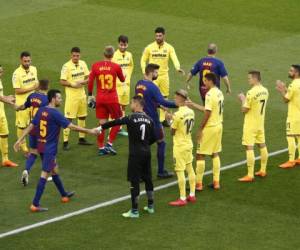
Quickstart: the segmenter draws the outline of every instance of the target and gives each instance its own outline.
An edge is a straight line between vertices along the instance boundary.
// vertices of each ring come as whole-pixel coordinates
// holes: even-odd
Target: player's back
[[[192,136],[191,137],[192,130],[194,125],[195,117],[194,111],[186,106],[181,106],[183,107],[179,107],[178,111],[174,113],[173,122],[171,127],[176,130],[174,137],[173,136],[174,147],[178,147],[182,149],[189,149],[193,147]]]
[[[244,107],[249,108],[249,110],[245,115],[245,117],[244,126],[250,128],[264,129],[265,113],[266,107],[269,95],[268,91],[264,86],[260,85],[257,85],[253,87],[247,92],[246,101]]]
[[[159,91],[157,86],[152,82],[147,80],[140,80],[136,85],[135,91],[136,95],[139,95],[143,97],[145,102],[144,110],[146,114],[150,116],[154,123],[158,122],[159,124],[159,118],[158,114],[157,109],[159,106],[159,104],[155,101],[155,97],[154,96],[156,91]]]
[[[290,85],[289,84],[287,95],[289,100],[288,107],[288,120],[291,122],[295,121],[299,122],[300,120],[300,79],[294,79]]]
[[[104,60],[94,63],[92,66],[90,77],[90,82],[93,82],[96,77],[97,85],[97,101],[99,101],[107,103],[118,103],[118,98],[116,88],[116,81],[118,77],[123,83],[125,79],[123,75],[121,67],[117,64],[108,60]],[[89,85],[89,92],[93,92],[92,91],[93,84]]]
[[[48,105],[48,98],[46,94],[44,93],[38,92],[34,92],[29,95],[25,103],[25,108],[30,108],[30,112],[31,120],[33,119],[40,107],[43,107]]]
[[[139,154],[143,155],[147,155],[151,154],[150,145],[155,142],[155,136],[152,119],[147,115],[143,112],[136,112],[128,116],[128,120],[127,125],[129,141],[129,154],[133,155],[137,155]]]
[[[207,122],[206,126],[216,126],[222,124],[223,120],[223,113],[224,97],[222,91],[221,91],[216,87],[212,87],[207,93],[205,99],[205,110],[209,110],[211,113],[211,114]]]

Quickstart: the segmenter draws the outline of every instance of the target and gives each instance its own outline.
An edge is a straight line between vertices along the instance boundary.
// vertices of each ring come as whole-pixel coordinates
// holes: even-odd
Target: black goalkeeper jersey
[[[102,129],[107,129],[114,126],[121,125],[126,125],[128,133],[129,141],[129,154],[138,156],[139,155],[147,155],[151,154],[150,145],[156,142],[155,130],[154,129],[153,122],[150,117],[143,112],[135,112],[128,116],[108,122],[102,125]]]

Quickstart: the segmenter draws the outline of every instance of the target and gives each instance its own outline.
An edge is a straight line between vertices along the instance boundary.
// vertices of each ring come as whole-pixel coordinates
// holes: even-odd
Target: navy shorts
[[[38,141],[37,136],[33,135],[29,135],[29,147],[32,149],[37,149]]]
[[[42,161],[42,170],[48,173],[52,172],[55,167],[57,166],[56,159],[56,154],[42,153],[40,153],[40,154]]]
[[[163,127],[161,123],[154,123],[154,128],[157,141],[158,140],[164,140],[164,131]]]

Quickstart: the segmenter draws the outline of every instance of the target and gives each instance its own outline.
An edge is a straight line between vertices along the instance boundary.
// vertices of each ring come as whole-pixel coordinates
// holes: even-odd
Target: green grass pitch
[[[23,49],[32,52],[33,65],[37,66],[40,78],[49,77],[53,88],[59,88],[59,77],[62,64],[69,59],[70,47],[79,46],[82,50],[82,58],[90,64],[100,58],[104,46],[110,44],[117,45],[117,35],[124,34],[129,35],[129,50],[133,53],[135,64],[132,86],[142,77],[139,61],[144,47],[154,39],[154,27],[163,25],[167,31],[167,39],[175,48],[183,69],[188,70],[206,51],[206,46],[210,41],[219,45],[219,57],[225,61],[232,84],[233,94],[225,97],[225,107],[222,166],[245,159],[244,149],[241,145],[242,125],[243,119],[236,96],[241,91],[247,90],[247,71],[252,68],[262,70],[263,82],[270,90],[270,100],[267,107],[266,132],[269,153],[286,147],[285,130],[286,107],[275,90],[275,79],[287,80],[287,71],[291,63],[299,63],[300,47],[300,30],[299,26],[300,4],[299,0],[252,0],[203,0],[127,1],[113,0],[109,1],[91,0],[46,0],[8,1],[0,0],[0,63],[6,68],[3,80],[5,94],[12,94],[11,76],[18,63],[18,55]],[[276,167],[287,158],[286,154],[269,158],[269,176],[264,180],[258,180],[251,185],[238,183],[237,178],[246,173],[245,165],[221,173],[222,190],[218,193],[207,190],[198,195],[198,203],[180,209],[168,207],[167,203],[178,196],[177,186],[155,192],[156,212],[153,216],[143,214],[139,220],[125,220],[120,215],[129,208],[129,200],[85,214],[5,238],[0,239],[0,249],[300,249],[300,204],[299,200],[300,184],[298,176],[300,172],[299,167],[286,172]],[[118,156],[99,158],[95,147],[84,148],[76,145],[78,136],[72,132],[71,151],[59,153],[58,161],[61,168],[61,175],[67,188],[78,193],[69,204],[61,204],[57,192],[51,182],[47,186],[41,202],[51,210],[42,214],[31,214],[28,209],[33,196],[40,171],[40,161],[33,168],[30,185],[24,189],[19,182],[21,171],[25,161],[21,155],[13,153],[10,147],[10,157],[22,166],[15,169],[0,168],[0,234],[17,228],[61,215],[128,194],[128,185],[125,178],[127,157],[127,138],[118,138],[115,144]],[[175,72],[171,63],[170,77],[172,91],[184,86],[184,78]],[[14,112],[10,107],[6,107],[10,130],[10,145],[15,141]],[[166,164],[168,169],[172,169],[171,138],[167,129],[167,149]],[[200,102],[196,77],[190,92],[192,100]],[[90,109],[88,126],[92,127],[96,125],[94,113]],[[153,172],[157,168],[153,146]],[[155,180],[155,186],[169,182]],[[205,176],[206,184],[211,180],[211,176]],[[197,113],[197,125],[202,115]],[[141,197],[141,207],[145,202],[145,197]]]

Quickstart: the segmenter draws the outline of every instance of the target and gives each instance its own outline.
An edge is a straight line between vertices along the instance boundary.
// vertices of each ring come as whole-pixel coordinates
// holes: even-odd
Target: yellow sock
[[[288,145],[289,161],[293,161],[295,160],[296,146],[296,142],[294,137],[292,137],[288,136],[287,139]]]
[[[24,152],[28,152],[29,151],[26,144],[26,140],[24,140],[24,141],[21,145],[21,150]],[[18,138],[21,137],[22,134],[24,129],[18,128],[17,129],[17,136]]]
[[[184,171],[178,171],[177,170],[176,175],[177,173],[178,183],[180,194],[180,199],[185,200],[186,198],[186,184]]]
[[[205,169],[205,161],[203,160],[197,160],[196,165],[196,182],[197,184],[200,183],[202,184],[203,180],[203,177]]]
[[[196,179],[194,170],[192,164],[193,163],[191,163],[187,165],[186,170],[188,174],[189,183],[190,189],[190,196],[194,196],[195,194]]]
[[[300,136],[298,136],[297,139],[298,153],[298,159],[300,159]]]
[[[2,156],[2,162],[7,161],[8,159],[8,138],[6,137],[1,137],[0,140],[0,148]]]
[[[268,152],[267,147],[262,147],[264,148],[260,148],[261,162],[261,166],[260,171],[264,172],[265,174],[268,160]]]
[[[213,167],[213,181],[215,182],[219,182],[220,180],[220,169],[221,165],[219,156],[217,156],[212,159]]]
[[[85,128],[86,124],[86,122],[87,121],[83,120],[78,119],[78,126]],[[85,138],[85,134],[83,133],[79,133],[79,138]]]
[[[247,167],[248,169],[248,176],[252,178],[254,177],[254,172],[255,156],[253,148],[252,150],[246,150]]]

